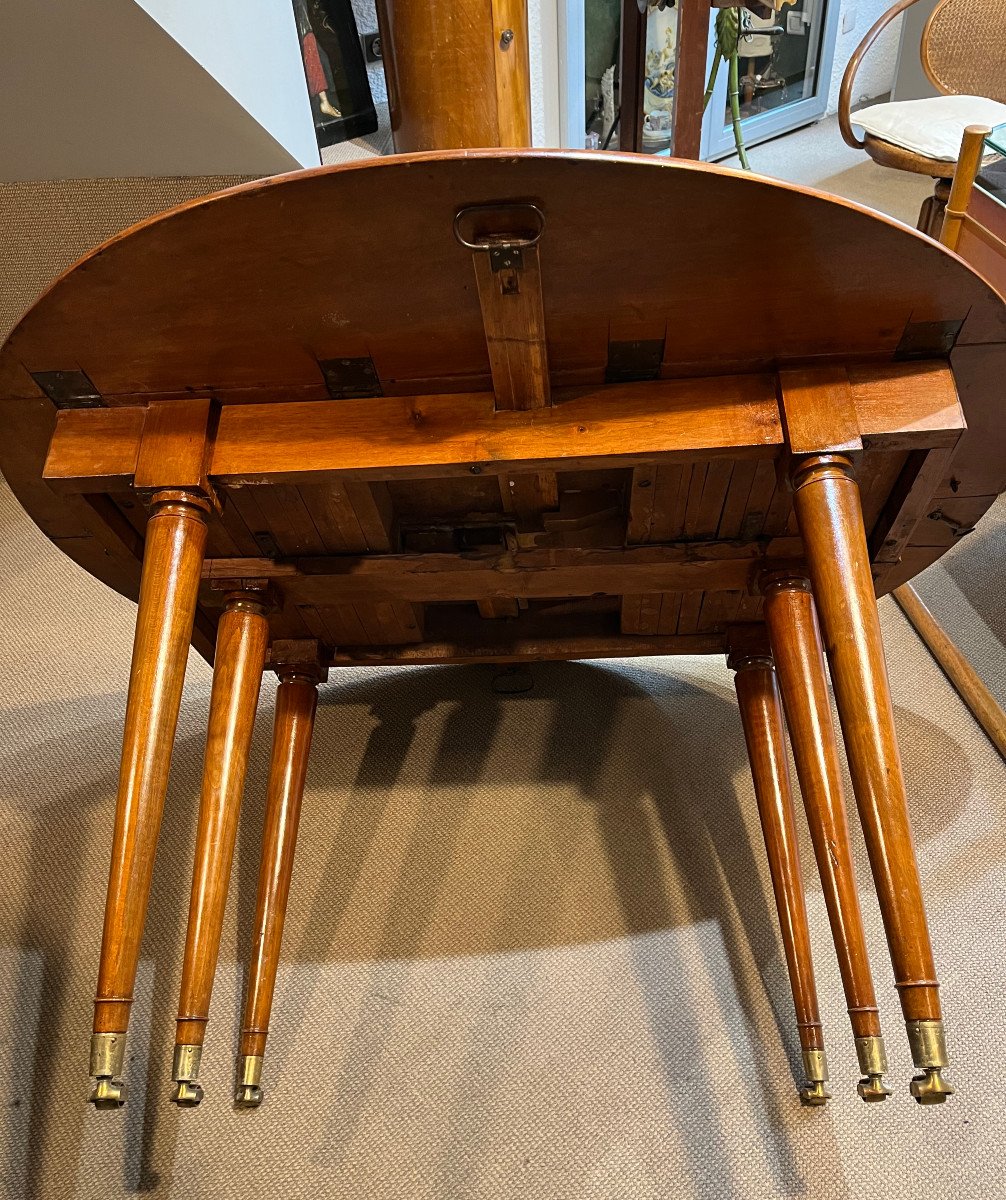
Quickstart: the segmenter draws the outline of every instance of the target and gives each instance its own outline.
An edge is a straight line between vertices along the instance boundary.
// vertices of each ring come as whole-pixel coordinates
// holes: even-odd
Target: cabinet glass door
[[[821,118],[825,114],[830,84],[840,0],[796,0],[759,15],[741,8],[742,35],[740,40],[738,105],[745,146],[750,146]],[[733,154],[735,145],[730,98],[728,94],[728,63],[721,61],[716,82],[703,122],[703,158],[713,160]],[[714,9],[710,35],[709,67],[717,56]]]

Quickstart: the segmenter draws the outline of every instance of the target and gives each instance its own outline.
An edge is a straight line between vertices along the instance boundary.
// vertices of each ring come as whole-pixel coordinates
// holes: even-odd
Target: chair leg
[[[949,196],[951,183],[951,179],[935,179],[933,194],[926,198],[922,205],[917,225],[918,230],[926,234],[935,240],[940,240],[945,212]]]
[[[786,761],[781,706],[773,661],[766,645],[764,653],[732,652],[727,664],[736,672],[735,683],[767,853],[794,1002],[806,1081],[800,1089],[801,1103],[820,1106],[830,1098],[825,1086],[828,1075],[813,967],[809,931],[797,845],[792,795]]]
[[[895,731],[892,706],[859,493],[851,460],[842,454],[820,454],[798,460],[792,469],[795,506],[826,644],[854,790],[861,817],[915,1065],[923,1072],[912,1080],[911,1092],[920,1103],[940,1103],[954,1090],[941,1074],[948,1063],[937,980],[908,815],[907,798]]]
[[[208,503],[196,493],[164,490],[154,495],[148,521],[129,686],[91,1046],[90,1070],[96,1081],[91,1100],[98,1109],[118,1108],[125,1101],[121,1079],[130,1008],[162,814],[206,540]]]
[[[191,896],[178,1011],[172,1078],[175,1084],[172,1099],[180,1106],[193,1107],[201,1101],[203,1090],[197,1081],[217,961],[240,807],[257,704],[268,643],[268,626],[263,595],[252,591],[238,591],[228,596],[218,627]]]
[[[297,662],[276,665],[280,681],[277,691],[274,733],[257,898],[253,956],[250,968],[242,1019],[236,1104],[241,1107],[256,1107],[262,1102],[261,1076],[294,861],[295,849],[317,701],[317,686],[327,674],[316,663]]]
[[[865,1076],[858,1084],[859,1095],[866,1101],[883,1101],[890,1093],[882,1078],[888,1066],[854,874],[836,738],[831,709],[820,634],[809,581],[803,575],[778,573],[762,580],[766,619],[795,760],[844,987],[860,1068]]]

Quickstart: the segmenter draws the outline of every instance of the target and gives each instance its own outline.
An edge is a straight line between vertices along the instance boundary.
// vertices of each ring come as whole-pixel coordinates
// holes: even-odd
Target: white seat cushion
[[[965,127],[976,124],[994,127],[1006,122],[1006,104],[980,97],[957,95],[941,96],[924,99],[877,104],[850,114],[851,121],[876,137],[928,158],[954,162],[959,157]]]

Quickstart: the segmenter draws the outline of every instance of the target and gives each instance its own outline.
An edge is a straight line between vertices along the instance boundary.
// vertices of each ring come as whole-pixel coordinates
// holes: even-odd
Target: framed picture
[[[351,0],[292,0],[318,141],[321,147],[373,133],[379,128]]]

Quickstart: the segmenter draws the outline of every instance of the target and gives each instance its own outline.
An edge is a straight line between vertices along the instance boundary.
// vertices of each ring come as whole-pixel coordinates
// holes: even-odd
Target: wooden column
[[[752,646],[733,649],[727,663],[736,672],[735,683],[764,837],[793,997],[806,1080],[799,1090],[802,1104],[820,1106],[830,1098],[825,1086],[828,1075],[812,960],[809,931],[797,845],[793,803],[786,758],[781,706],[774,665],[765,640],[763,649]]]
[[[911,1092],[920,1103],[940,1103],[954,1090],[941,1076],[947,1060],[937,980],[909,822],[907,803],[859,493],[851,459],[845,454],[812,454],[795,460],[792,470],[795,506],[827,649],[855,794],[864,830],[915,1064],[923,1072],[912,1081]]]
[[[449,3],[424,4],[409,0],[377,0],[377,14],[380,28],[395,150],[400,152],[486,147],[525,147],[531,144],[530,86],[526,0],[453,0]]]
[[[249,972],[242,1021],[236,1102],[243,1107],[256,1107],[262,1102],[261,1075],[279,960],[317,700],[317,685],[328,676],[319,663],[316,642],[278,642],[273,649],[273,659],[280,682],[277,690],[274,732],[256,910],[253,956]]]
[[[191,896],[179,1002],[172,1078],[175,1084],[172,1100],[183,1106],[194,1106],[201,1102],[203,1091],[197,1080],[217,961],[242,795],[268,639],[265,594],[254,591],[238,591],[228,595],[218,627]]]
[[[198,492],[165,490],[154,494],[148,522],[129,687],[91,1047],[91,1073],[97,1080],[91,1099],[98,1108],[116,1108],[124,1102],[124,1086],[118,1078],[124,1064],[125,1040],[166,789],[207,534],[208,501]]]
[[[809,580],[799,573],[778,573],[762,580],[767,623],[800,784],[829,917],[863,1078],[857,1088],[865,1101],[882,1101],[891,1093],[883,1082],[887,1061],[852,861],[838,750],[833,721],[821,640]]]
[[[701,158],[701,141],[711,8],[709,0],[678,0],[678,24],[673,117],[673,139],[672,152],[675,157],[696,160]]]
[[[619,75],[618,148],[623,151],[638,152],[642,147],[643,104],[648,8],[641,12],[638,0],[622,0],[619,49]]]

